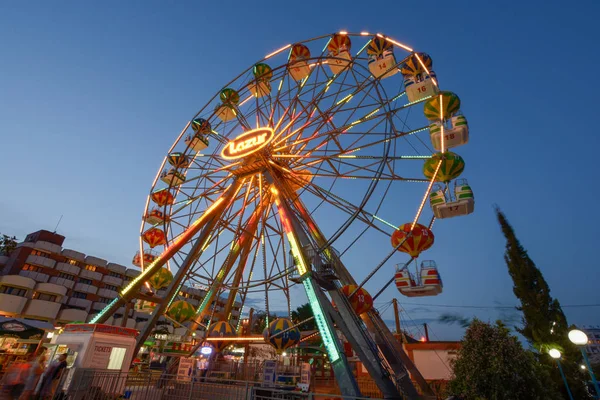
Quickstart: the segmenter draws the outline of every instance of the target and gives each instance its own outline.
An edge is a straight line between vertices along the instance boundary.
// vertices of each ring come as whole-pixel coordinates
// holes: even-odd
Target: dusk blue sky
[[[382,32],[431,55],[442,86],[459,94],[471,127],[471,141],[460,154],[466,158],[468,178],[476,194],[476,212],[472,216],[435,223],[437,243],[431,254],[441,267],[445,285],[443,295],[415,300],[403,298],[392,287],[377,301],[382,304],[397,296],[414,320],[435,320],[442,311],[494,320],[510,310],[446,308],[450,305],[509,306],[517,304],[503,258],[504,241],[493,212],[494,203],[501,207],[557,297],[564,305],[599,304],[597,242],[600,237],[598,212],[597,153],[600,142],[595,122],[600,88],[596,75],[599,62],[597,21],[600,5],[597,1],[562,2],[554,1],[484,2],[468,1],[390,2],[324,1],[278,2],[158,2],[154,1],[54,2],[0,2],[0,138],[3,172],[0,202],[0,232],[24,238],[25,234],[40,229],[53,230],[61,215],[65,215],[57,231],[67,237],[65,246],[129,266],[137,245],[140,220],[146,196],[161,161],[183,126],[222,86],[254,62],[282,45],[340,30]],[[570,323],[600,325],[599,307],[564,308]],[[434,339],[457,339],[460,329],[434,323]],[[375,277],[374,290],[390,278],[389,272]]]

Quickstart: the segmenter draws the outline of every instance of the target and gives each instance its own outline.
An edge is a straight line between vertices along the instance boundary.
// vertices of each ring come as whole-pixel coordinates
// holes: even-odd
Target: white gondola
[[[369,60],[369,69],[375,78],[386,78],[394,75],[399,72],[394,54],[392,49],[387,49],[379,56],[371,56]]]
[[[161,180],[170,186],[176,186],[181,185],[184,181],[185,183],[185,177],[184,175],[173,168],[171,168],[171,169],[167,171],[163,171],[161,175]]]
[[[300,59],[289,65],[289,72],[292,77],[295,81],[300,81],[307,77],[310,73],[310,67],[306,60]]]
[[[205,149],[208,147],[209,143],[208,139],[202,134],[198,133],[193,134],[195,135],[189,135],[185,140],[185,144],[197,152]]]
[[[259,80],[251,82],[248,86],[248,88],[252,95],[258,98],[269,95],[270,94],[272,89],[269,81]]]
[[[333,73],[337,75],[347,68],[351,63],[352,57],[348,51],[341,51],[336,55],[330,55],[327,59],[327,63]]]
[[[474,212],[474,204],[475,204],[473,192],[466,179],[460,179],[455,182],[454,195],[456,200],[447,202],[446,197],[442,188],[438,186],[430,195],[430,203],[435,217],[440,219],[456,217],[470,214]]]
[[[224,122],[226,122],[236,118],[236,112],[233,106],[225,104],[222,104],[217,106],[216,110],[217,116],[220,119]]]
[[[165,214],[160,210],[156,208],[152,209],[146,213],[145,217],[145,221],[150,224],[154,225],[156,224],[165,222],[166,218],[165,219]]]
[[[431,96],[440,92],[437,86],[434,82],[436,79],[436,73],[431,70],[429,75],[424,73],[411,76],[406,76],[404,79],[404,83],[407,97],[410,103],[415,102]]]
[[[406,266],[397,269],[395,276],[395,283],[400,293],[408,297],[413,297],[434,296],[443,292],[443,283],[435,262],[430,260],[421,262],[418,280],[415,280],[413,276],[408,270]]]
[[[469,130],[466,118],[462,115],[458,115],[451,118],[444,126],[444,132],[445,148],[447,149],[457,147],[468,143],[469,137]],[[441,122],[435,122],[429,126],[430,138],[433,146],[437,151],[441,151],[441,136],[442,126]]]

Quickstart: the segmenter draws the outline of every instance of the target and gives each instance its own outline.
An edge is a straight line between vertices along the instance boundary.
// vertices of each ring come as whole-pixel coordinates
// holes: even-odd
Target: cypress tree
[[[561,351],[562,357],[561,361],[574,397],[578,399],[588,398],[583,376],[579,367],[581,360],[581,355],[577,347],[570,342],[568,338],[569,327],[565,316],[557,299],[553,299],[550,293],[550,289],[541,272],[536,266],[518,240],[512,227],[508,222],[505,215],[497,208],[496,214],[506,240],[506,248],[504,256],[510,275],[513,281],[513,291],[522,305],[516,308],[522,312],[522,327],[517,329],[538,352],[538,360],[552,370],[553,380],[556,384],[562,382],[554,361],[548,356],[548,349],[555,348]],[[560,388],[567,396],[561,384]]]

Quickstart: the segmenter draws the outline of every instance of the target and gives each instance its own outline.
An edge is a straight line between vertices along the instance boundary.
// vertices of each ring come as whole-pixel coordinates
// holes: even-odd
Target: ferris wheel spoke
[[[353,215],[357,212],[360,214],[355,218],[376,230],[387,235],[389,235],[387,231],[384,230],[374,223],[375,220],[382,222],[389,227],[394,227],[374,214],[369,213],[369,212],[338,196],[333,195],[331,192],[315,184],[311,184],[310,188],[306,188],[307,191],[348,215]]]
[[[334,125],[329,117],[330,114],[338,113],[343,111],[343,106],[354,97],[355,93],[350,94],[340,101],[339,101],[324,111],[318,108],[318,103],[315,107],[315,110],[318,110],[320,115],[322,119],[322,124],[324,125],[329,123],[332,124],[333,129],[321,133],[321,136],[323,136],[325,141],[328,141],[340,134],[344,132],[338,125],[337,127]],[[358,105],[360,106],[366,97],[365,95],[361,100]],[[277,150],[284,150],[285,147],[278,147]],[[354,110],[352,113],[356,111],[355,110],[354,106],[348,110]],[[294,142],[286,147],[298,144]],[[351,118],[347,117],[347,121]],[[314,148],[319,148],[318,144],[317,146]],[[373,88],[371,88],[367,91],[369,91]]]

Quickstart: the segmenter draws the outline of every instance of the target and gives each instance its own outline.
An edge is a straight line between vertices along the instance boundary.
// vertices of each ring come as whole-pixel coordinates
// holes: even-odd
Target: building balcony
[[[108,263],[107,266],[108,270],[116,273],[124,275],[127,269],[125,266],[115,263]]]
[[[125,275],[128,277],[134,278],[140,275],[141,273],[141,271],[136,269],[128,269],[125,271]]]
[[[91,310],[92,310],[96,312],[103,310],[107,305],[106,303],[98,302],[93,302],[92,307],[91,305]]]
[[[110,285],[120,287],[123,285],[123,280],[119,278],[108,275],[104,275],[102,279],[102,283],[103,282]]]
[[[35,242],[34,248],[52,253],[57,254],[61,254],[62,247],[58,245],[49,242],[43,241],[39,241]]]
[[[78,276],[81,271],[82,270],[78,267],[67,263],[62,262],[58,262],[56,265],[56,269],[60,271],[68,273],[68,274]]]
[[[49,278],[50,278],[49,275],[42,273],[34,271],[24,270],[26,271],[21,270],[23,271],[19,271],[19,275],[22,276],[35,280],[37,282],[41,282],[43,283],[48,282]]]
[[[98,290],[98,288],[92,285],[90,285],[82,283],[76,283],[74,286],[74,290],[80,292],[87,293],[96,294]]]
[[[78,321],[87,321],[88,314],[86,311],[77,309],[65,309],[60,311],[56,320],[62,323],[68,323]]]
[[[240,313],[240,310],[236,310],[232,309],[231,312],[231,316],[234,317],[239,317]]]
[[[112,300],[113,299],[118,297],[118,293],[115,291],[109,289],[101,288],[99,288],[96,294],[101,297],[107,298]]]
[[[86,299],[82,299],[76,298],[70,297],[72,298],[69,298],[66,304],[70,306],[77,307],[81,307],[86,309],[86,312],[90,312],[89,311],[91,307],[92,301]]]
[[[138,319],[144,319],[146,320],[150,319],[152,311],[147,311],[135,310],[133,314],[133,318]]]
[[[57,277],[52,277],[49,279],[49,283],[52,283],[58,285],[66,287],[64,288],[72,289],[74,285],[74,281],[63,278]]]
[[[61,307],[61,303],[57,302],[45,301],[47,300],[31,299],[28,303],[23,312],[23,316],[27,318],[31,318],[48,320],[52,320],[56,319]]]
[[[61,298],[67,294],[67,288],[58,284],[52,283],[38,283],[35,288],[35,292],[47,294],[51,295],[55,295]]]
[[[115,312],[115,314],[122,315],[126,314],[125,313],[125,307],[119,307]],[[133,317],[134,315],[134,311],[132,307],[129,311],[128,316],[129,317]]]
[[[69,249],[63,249],[61,253],[63,256],[83,263],[85,260],[85,254]]]
[[[190,298],[186,298],[185,301],[195,307],[198,307],[200,305],[200,301],[198,299]]]
[[[13,287],[22,288],[28,290],[34,289],[36,282],[30,278],[17,275],[6,275],[4,276],[0,276],[0,286],[9,286]]]
[[[127,328],[135,328],[136,326],[136,322],[135,320],[131,318],[127,318],[126,325]],[[118,326],[120,327],[122,322],[122,318],[115,318],[112,324],[114,326]]]
[[[39,266],[50,268],[54,268],[56,264],[56,261],[52,259],[44,257],[33,255],[29,255],[26,260],[26,263]]]
[[[16,247],[18,248],[25,247],[30,248],[34,248],[35,244],[31,242],[20,242],[22,243],[18,243]]]
[[[106,267],[107,265],[107,261],[103,259],[87,255],[85,259],[85,263],[88,264],[101,267]]]
[[[8,294],[0,294],[0,313],[7,315],[13,316],[22,314],[24,308],[28,301],[26,297],[17,296]]]
[[[84,269],[82,269],[79,274],[79,276],[83,278],[97,281],[101,281],[103,276],[104,275],[98,272],[92,271],[91,271]]]

